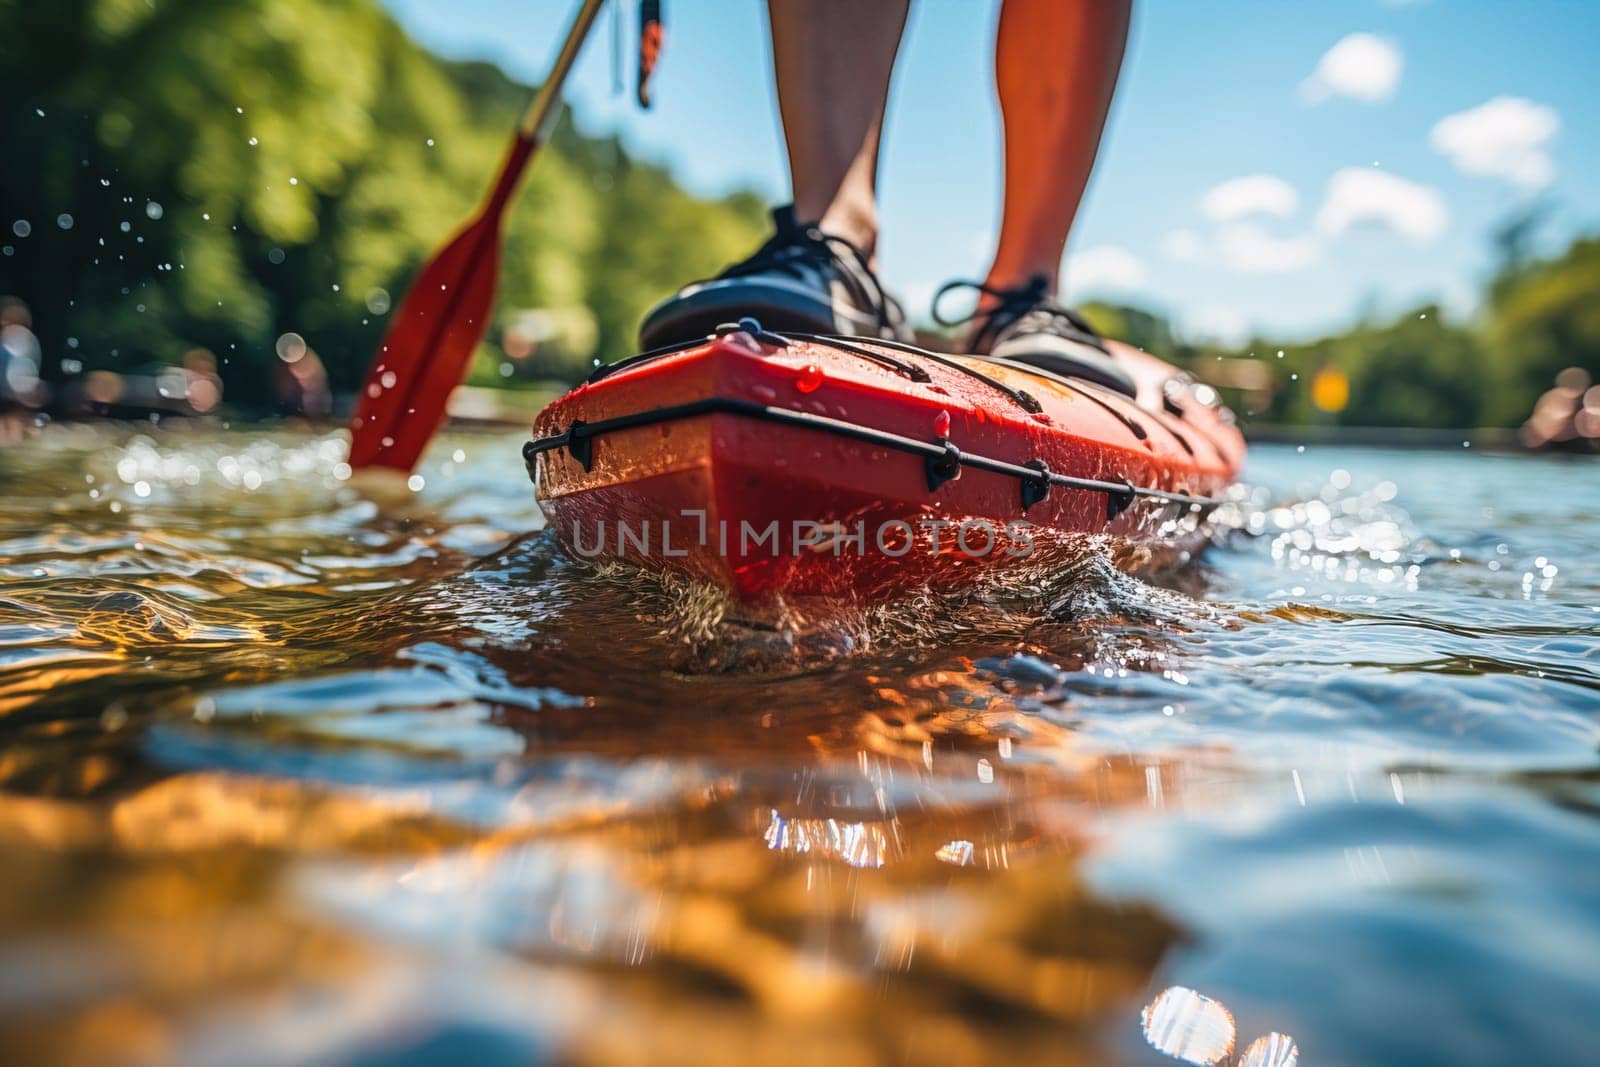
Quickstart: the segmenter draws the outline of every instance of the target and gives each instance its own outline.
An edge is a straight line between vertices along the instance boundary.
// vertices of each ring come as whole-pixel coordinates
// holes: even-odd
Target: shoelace
[[[880,327],[892,330],[896,312],[903,321],[904,313],[898,302],[884,290],[865,252],[844,237],[826,233],[814,223],[801,226],[796,220],[790,205],[774,210],[775,233],[750,257],[725,269],[718,277],[730,278],[779,270],[802,279],[801,264],[832,266],[859,307],[872,311]]]
[[[1078,338],[1102,350],[1104,346],[1097,332],[1077,311],[1046,299],[1049,291],[1049,279],[1043,275],[1035,275],[1026,285],[1010,288],[1000,288],[970,280],[955,280],[942,285],[933,298],[931,309],[933,320],[941,326],[954,327],[984,316],[984,321],[971,341],[977,350],[986,350],[1001,330],[1029,315],[1036,315],[1064,321]],[[980,306],[968,314],[952,319],[941,315],[940,303],[949,292],[968,288],[997,302],[987,310]]]

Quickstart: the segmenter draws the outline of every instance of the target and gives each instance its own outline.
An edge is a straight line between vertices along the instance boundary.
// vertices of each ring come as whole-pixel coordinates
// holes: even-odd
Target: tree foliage
[[[68,355],[93,369],[175,361],[196,345],[215,351],[234,402],[265,395],[278,335],[301,333],[326,362],[336,387],[357,381],[405,284],[431,250],[473,210],[530,92],[487,64],[447,64],[421,49],[371,0],[0,0],[0,136],[9,160],[0,173],[5,255],[0,257],[0,292],[19,296],[31,307],[51,374]],[[551,338],[530,361],[533,373],[570,376],[591,360],[626,356],[642,310],[687,278],[714,270],[752,247],[764,227],[760,205],[747,195],[707,203],[685,194],[662,169],[630,158],[614,140],[585,140],[565,121],[534,167],[507,224],[498,303],[507,315],[523,308],[592,309],[598,321],[579,347]]]
[[[1532,399],[1548,388],[1561,369],[1574,366],[1583,368],[1592,380],[1600,380],[1600,239],[1592,238],[1575,241],[1563,256],[1510,268],[1490,287],[1487,341],[1490,350],[1501,355],[1494,368],[1493,387],[1485,401],[1489,418],[1496,423],[1513,423],[1526,415]]]

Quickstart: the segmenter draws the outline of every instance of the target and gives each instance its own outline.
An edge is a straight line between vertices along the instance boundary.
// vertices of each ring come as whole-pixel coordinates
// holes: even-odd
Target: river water
[[[1582,461],[1440,452],[1262,447],[1204,562],[1156,582],[1133,553],[1102,545],[968,592],[839,612],[806,606],[788,632],[741,625],[707,591],[568,561],[542,532],[513,435],[447,437],[427,458],[419,492],[353,487],[336,435],[53,427],[0,453],[0,1059],[60,1063],[976,1063],[1348,1063],[1583,1063],[1600,1041],[1600,470]]]

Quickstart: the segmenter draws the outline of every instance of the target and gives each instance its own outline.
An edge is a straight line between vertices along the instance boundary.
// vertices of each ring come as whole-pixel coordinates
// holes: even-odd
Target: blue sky
[[[1600,224],[1600,87],[1593,56],[1600,39],[1600,5],[1583,0],[1351,0],[1311,4],[1273,0],[1147,0],[1136,5],[1130,49],[1096,174],[1068,251],[1068,296],[1127,299],[1164,310],[1190,335],[1237,336],[1251,326],[1295,337],[1338,327],[1363,311],[1392,312],[1432,298],[1464,316],[1493,265],[1488,237],[1497,221],[1536,198],[1552,207],[1544,238],[1553,246]],[[916,1],[896,72],[881,174],[883,274],[917,312],[947,277],[982,275],[998,218],[999,126],[991,79],[996,0]],[[669,42],[657,85],[658,107],[645,114],[613,90],[611,21],[605,14],[577,69],[570,95],[583,130],[620,131],[631,149],[668,165],[693,189],[707,194],[748,186],[777,202],[789,194],[773,95],[764,4],[756,0],[668,0]],[[539,79],[575,5],[549,0],[383,0],[420,40],[445,55],[491,59],[521,78]],[[634,25],[633,0],[624,0],[626,27]],[[631,83],[631,51],[622,74]]]

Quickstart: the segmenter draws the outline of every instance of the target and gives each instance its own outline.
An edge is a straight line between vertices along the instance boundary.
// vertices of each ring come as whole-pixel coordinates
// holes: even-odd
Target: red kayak
[[[1061,534],[1107,534],[1191,548],[1205,537],[1204,520],[1241,469],[1245,443],[1214,391],[1148,354],[1111,342],[1109,350],[1123,382],[1116,388],[1018,363],[935,353],[889,341],[769,332],[748,318],[707,338],[603,367],[539,414],[524,453],[550,525],[571,551],[586,558],[622,558],[711,580],[748,602],[790,594],[885,596],[927,581],[946,581],[1027,558],[1043,540]]]

